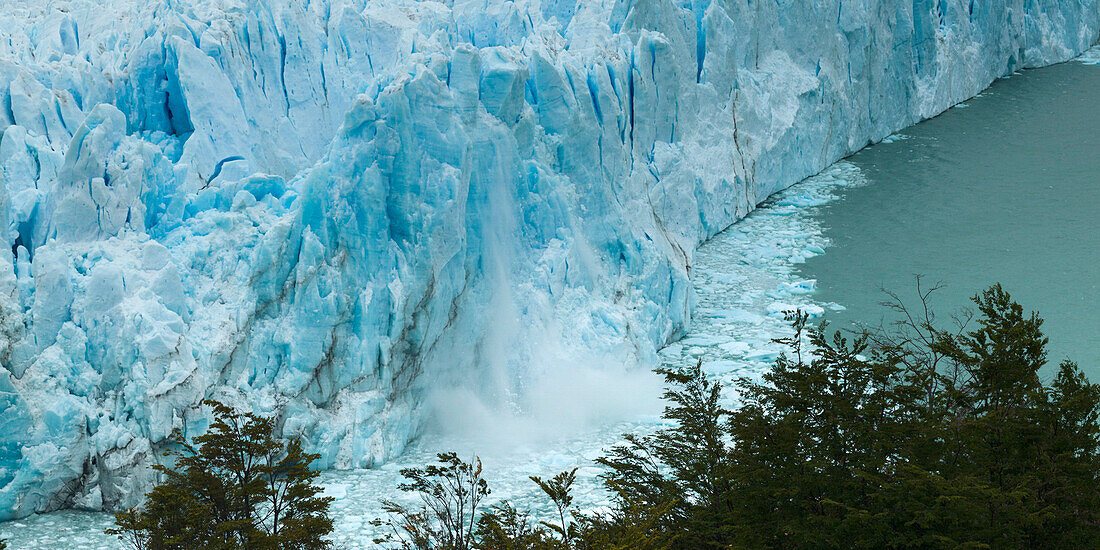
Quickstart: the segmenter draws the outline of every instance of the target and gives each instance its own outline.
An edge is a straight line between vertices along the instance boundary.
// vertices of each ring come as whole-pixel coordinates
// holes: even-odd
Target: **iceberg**
[[[658,348],[680,337],[693,310],[692,271],[697,245],[746,215],[763,199],[864,146],[970,98],[1002,74],[1072,58],[1095,43],[1100,32],[1098,0],[915,0],[824,0],[765,3],[742,0],[313,0],[13,0],[0,10],[0,141],[0,445],[0,520],[63,508],[114,509],[138,504],[171,433],[200,434],[208,421],[200,401],[208,397],[278,418],[283,435],[301,438],[326,468],[374,467],[399,454],[431,414],[428,397],[436,387],[469,387],[498,400],[516,399],[531,380],[566,363],[652,365]],[[779,253],[764,242],[751,254]]]

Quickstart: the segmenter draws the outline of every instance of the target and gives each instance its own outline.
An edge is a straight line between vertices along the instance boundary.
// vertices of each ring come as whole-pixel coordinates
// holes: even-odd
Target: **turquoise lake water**
[[[827,315],[835,327],[851,326],[853,322],[876,324],[883,320],[882,287],[897,292],[910,301],[916,298],[915,275],[923,275],[922,285],[944,284],[932,300],[942,319],[969,303],[967,297],[998,281],[1025,307],[1044,316],[1051,364],[1072,357],[1095,380],[1100,380],[1100,91],[1100,66],[1074,62],[1022,72],[996,82],[980,96],[848,158],[862,171],[868,184],[842,191],[840,199],[818,210],[817,218],[831,242],[825,254],[809,259],[800,269],[801,276],[817,280],[817,300],[840,303],[848,310]]]

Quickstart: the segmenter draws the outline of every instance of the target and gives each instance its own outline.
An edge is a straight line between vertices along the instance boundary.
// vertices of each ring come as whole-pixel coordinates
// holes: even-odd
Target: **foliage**
[[[285,442],[275,438],[275,420],[250,413],[242,414],[216,401],[205,401],[213,409],[214,421],[207,432],[189,443],[178,432],[172,437],[176,447],[164,453],[175,462],[175,466],[156,465],[164,480],[153,488],[142,508],[126,510],[116,514],[116,528],[109,530],[135,550],[200,549],[205,550],[239,549],[256,550],[323,550],[332,546],[324,538],[334,527],[327,513],[332,498],[319,496],[322,489],[314,484],[317,473],[308,467],[320,455],[305,453],[297,440]]]
[[[920,291],[922,308],[914,313],[897,300],[892,306],[904,315],[900,325],[845,337],[810,325],[804,313],[791,314],[795,335],[777,341],[791,348],[759,382],[743,380],[735,387],[742,406],[732,411],[720,409],[717,386],[709,384],[699,367],[666,373],[670,405],[665,414],[677,426],[646,438],[631,438],[604,458],[609,486],[620,495],[619,507],[669,505],[673,510],[657,528],[677,535],[675,548],[1042,548],[1100,546],[1100,425],[1100,388],[1088,382],[1074,363],[1064,362],[1051,384],[1042,383],[1039,370],[1047,363],[1040,317],[1026,314],[998,284],[975,297],[978,317],[962,319],[951,331],[939,327],[927,304],[930,291]]]
[[[679,546],[703,548],[714,542],[716,534],[724,530],[719,520],[724,511],[729,509],[728,449],[725,441],[723,420],[730,413],[721,404],[721,386],[706,379],[699,363],[685,370],[658,369],[668,384],[664,397],[669,403],[664,412],[664,418],[675,421],[675,426],[645,437],[627,436],[625,445],[617,446],[598,462],[609,469],[604,481],[616,496],[617,508],[622,511],[666,510],[656,528],[667,537],[676,537]]]
[[[576,469],[560,473],[549,479],[530,477],[555,506],[558,522],[537,522],[529,512],[518,510],[505,500],[480,513],[480,504],[490,491],[482,476],[481,460],[465,463],[453,453],[438,454],[438,465],[403,470],[402,475],[408,480],[398,488],[417,496],[420,506],[408,506],[389,501],[383,503],[389,518],[373,520],[373,524],[386,529],[386,533],[374,541],[384,548],[408,550],[664,550],[668,546],[652,535],[656,521],[665,513],[665,509],[617,511],[604,516],[580,514],[573,506],[572,487],[576,479]]]
[[[421,502],[420,508],[411,508],[393,501],[384,501],[383,508],[390,515],[388,520],[375,519],[372,524],[385,527],[388,532],[373,542],[407,550],[441,549],[446,550],[468,550],[474,547],[475,539],[474,532],[478,522],[478,510],[482,501],[490,492],[487,482],[481,477],[482,467],[480,460],[475,458],[473,463],[465,463],[454,453],[438,454],[438,465],[404,469],[400,472],[408,481],[398,486],[402,491],[416,494]]]
[[[552,539],[546,529],[532,519],[529,512],[521,512],[508,503],[504,502],[493,507],[479,518],[475,547],[479,550],[521,550],[565,548]]]
[[[555,506],[556,520],[542,523],[504,502],[481,514],[466,546],[406,546],[402,548],[466,548],[504,550],[811,548],[1100,548],[1100,387],[1089,382],[1074,362],[1063,362],[1050,382],[1043,382],[1047,343],[1038,314],[1028,314],[997,284],[974,297],[977,313],[960,317],[949,328],[941,326],[928,305],[931,290],[918,286],[921,307],[911,310],[895,297],[890,305],[903,319],[894,325],[848,335],[827,333],[826,325],[812,326],[804,312],[790,312],[794,335],[776,340],[790,349],[760,381],[740,380],[732,390],[740,406],[731,411],[723,406],[723,387],[704,376],[700,363],[689,368],[660,370],[667,382],[665,416],[673,425],[648,436],[630,435],[598,462],[607,469],[602,477],[614,500],[611,512],[590,516],[575,510],[571,493],[576,470],[547,479],[532,478]],[[420,529],[441,510],[434,508],[400,514],[406,533]],[[414,478],[401,488],[434,496],[437,486]],[[460,471],[452,455],[450,468],[439,473]],[[472,521],[476,507],[466,507],[467,521]]]
[[[535,476],[529,477],[552,501],[558,513],[560,524],[552,524],[548,522],[542,522],[542,525],[553,532],[568,546],[572,538],[571,524],[566,519],[567,515],[572,516],[571,508],[573,501],[571,490],[572,486],[575,482],[577,469],[575,468],[568,472],[562,472],[547,481]]]

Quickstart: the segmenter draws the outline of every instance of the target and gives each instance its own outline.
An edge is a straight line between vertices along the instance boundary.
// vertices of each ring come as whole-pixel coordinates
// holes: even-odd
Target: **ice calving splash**
[[[740,377],[759,378],[783,349],[771,340],[791,333],[782,311],[798,307],[817,316],[841,305],[813,301],[814,281],[796,277],[797,266],[811,256],[823,253],[829,245],[815,216],[815,208],[834,200],[842,189],[865,182],[857,166],[842,161],[799,184],[772,196],[757,210],[698,248],[694,279],[698,302],[687,336],[659,351],[660,364],[672,367],[689,366],[701,360],[706,373],[728,387]],[[484,440],[429,434],[414,444],[404,455],[376,469],[323,472],[321,479],[328,495],[337,497],[332,507],[336,525],[332,538],[339,548],[369,548],[377,530],[369,521],[381,515],[380,500],[399,498],[396,488],[401,479],[400,468],[429,464],[437,452],[456,451],[465,456],[477,454],[482,458],[495,499],[506,499],[518,506],[546,515],[552,510],[528,476],[547,475],[578,466],[577,504],[591,510],[608,504],[607,495],[597,477],[600,471],[593,462],[609,447],[621,441],[622,433],[651,433],[661,422],[656,413],[565,435],[517,442],[514,446],[493,445],[487,454]],[[111,525],[112,516],[102,513],[63,511],[0,524],[0,536],[8,537],[13,548],[43,550],[64,546],[71,549],[116,550],[122,548],[116,540],[101,533]]]

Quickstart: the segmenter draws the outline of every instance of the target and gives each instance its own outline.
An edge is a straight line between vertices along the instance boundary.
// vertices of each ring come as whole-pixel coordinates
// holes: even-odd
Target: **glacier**
[[[692,284],[697,300],[686,336],[658,351],[660,367],[681,368],[701,363],[708,376],[728,388],[743,377],[759,381],[782,349],[773,339],[794,334],[783,315],[769,313],[779,301],[807,309],[843,310],[841,305],[821,301],[814,291],[817,281],[804,279],[801,266],[809,257],[829,252],[832,242],[826,236],[821,206],[843,199],[848,190],[871,183],[856,165],[842,160],[811,177],[773,195],[737,223],[704,242],[695,252]],[[600,477],[605,471],[593,462],[613,445],[624,443],[623,433],[646,434],[669,424],[659,415],[663,403],[656,399],[654,409],[601,416],[588,425],[567,425],[567,430],[524,437],[485,430],[483,423],[469,426],[479,431],[443,430],[431,425],[400,455],[377,468],[324,471],[318,477],[326,495],[335,498],[331,511],[336,526],[329,539],[339,548],[374,548],[381,529],[370,522],[386,515],[381,502],[394,499],[416,506],[416,497],[393,490],[402,482],[401,470],[434,462],[438,452],[456,452],[463,456],[478,456],[483,462],[493,501],[505,500],[549,522],[556,512],[527,476],[550,475],[577,467],[577,480],[573,488],[574,504],[583,510],[605,510],[614,504]],[[30,550],[51,550],[61,546],[91,550],[118,550],[122,544],[103,532],[114,525],[113,514],[75,510],[65,510],[0,524],[1,535],[12,547]],[[496,424],[544,422],[546,417],[498,417]],[[736,391],[723,394],[724,407],[737,407]]]
[[[11,0],[0,10],[0,174],[0,367],[0,520],[63,508],[112,509],[138,504],[171,431],[199,434],[208,421],[200,402],[209,397],[279,418],[283,435],[301,438],[327,469],[373,467],[399,454],[429,419],[433,392],[458,386],[522,408],[525,390],[567,364],[652,366],[658,348],[681,337],[693,311],[692,271],[698,245],[744,216],[766,197],[874,141],[969,98],[1005,73],[1070,59],[1095,43],[1100,32],[1099,0],[817,0],[764,2],[743,0],[369,0]]]

